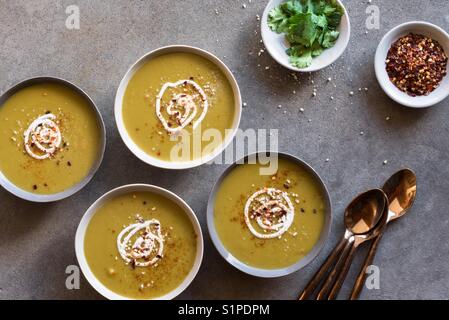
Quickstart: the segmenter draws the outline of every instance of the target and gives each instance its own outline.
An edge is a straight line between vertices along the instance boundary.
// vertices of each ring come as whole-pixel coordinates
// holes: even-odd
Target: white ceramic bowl
[[[287,1],[285,0],[271,0],[266,7],[263,14],[261,22],[261,32],[264,45],[271,56],[281,65],[291,70],[301,72],[313,72],[325,68],[337,60],[344,52],[349,42],[350,36],[350,22],[348,14],[343,4],[340,0],[336,0],[343,9],[344,13],[339,26],[337,30],[341,33],[334,47],[324,50],[322,54],[317,57],[314,57],[311,65],[306,68],[297,68],[290,64],[289,57],[285,51],[289,48],[289,44],[284,34],[278,34],[270,29],[267,22],[269,12],[278,5]]]
[[[324,246],[329,235],[331,226],[332,216],[332,207],[329,193],[323,181],[310,165],[298,158],[292,155],[284,153],[277,153],[278,157],[286,159],[295,163],[304,169],[315,178],[320,187],[326,206],[324,225],[319,238],[309,253],[304,257],[290,266],[284,268],[274,269],[263,269],[254,267],[246,264],[237,258],[225,247],[220,239],[216,230],[214,218],[215,197],[225,177],[240,164],[249,162],[248,160],[254,161],[259,153],[253,153],[237,161],[226,169],[221,175],[214,186],[209,197],[207,209],[207,225],[210,236],[214,245],[222,257],[230,264],[241,271],[250,275],[263,278],[274,278],[288,275],[301,269],[308,265],[317,256]],[[269,152],[272,154],[275,152]]]
[[[142,57],[133,65],[129,69],[122,80],[117,91],[115,102],[115,117],[117,126],[122,139],[131,152],[140,159],[146,163],[160,168],[171,169],[185,169],[199,166],[212,160],[222,152],[227,147],[234,137],[236,133],[240,123],[242,108],[242,101],[239,87],[232,73],[222,61],[214,55],[204,50],[192,46],[176,45],[171,45],[157,49],[146,54]],[[215,149],[215,151],[204,157],[190,161],[182,162],[178,162],[164,161],[151,156],[141,149],[132,139],[129,135],[124,124],[122,111],[123,107],[123,98],[128,84],[131,79],[137,70],[149,60],[160,55],[173,52],[184,52],[196,54],[209,60],[215,64],[224,74],[231,85],[234,95],[234,101],[235,114],[232,127],[232,133],[227,136],[221,147]]]
[[[197,251],[193,267],[185,279],[177,288],[163,296],[159,297],[153,300],[167,300],[175,298],[187,288],[196,276],[200,267],[202,261],[204,248],[202,231],[200,225],[194,212],[185,201],[175,194],[165,189],[156,186],[143,184],[132,184],[119,187],[110,191],[102,196],[90,206],[82,218],[76,232],[75,241],[75,250],[77,259],[80,267],[85,277],[95,290],[106,298],[113,300],[130,300],[130,298],[120,295],[110,290],[99,281],[92,272],[86,260],[84,249],[84,241],[86,230],[91,219],[100,207],[109,200],[121,195],[134,192],[152,192],[164,196],[181,207],[189,218],[192,224],[197,237]]]
[[[429,107],[440,102],[449,95],[449,76],[447,75],[444,77],[439,87],[426,96],[420,96],[412,97],[398,89],[390,80],[386,70],[386,66],[385,61],[389,50],[392,44],[401,37],[410,33],[415,33],[427,36],[439,42],[448,56],[449,54],[449,35],[441,28],[431,23],[418,21],[413,21],[399,25],[388,32],[382,39],[378,46],[375,56],[375,71],[378,82],[386,94],[392,99],[398,103],[407,107],[420,108]]]
[[[14,94],[22,89],[35,84],[52,82],[61,84],[70,88],[82,96],[87,101],[94,112],[97,118],[98,125],[100,129],[100,140],[97,158],[89,172],[80,182],[68,189],[58,193],[46,195],[37,194],[29,192],[18,187],[14,184],[0,171],[0,184],[9,192],[22,199],[34,202],[52,202],[61,200],[74,194],[86,186],[96,173],[101,164],[105,150],[106,140],[106,134],[104,122],[98,109],[93,101],[87,93],[69,81],[59,78],[45,76],[27,79],[15,85],[5,92],[0,98],[0,106]]]

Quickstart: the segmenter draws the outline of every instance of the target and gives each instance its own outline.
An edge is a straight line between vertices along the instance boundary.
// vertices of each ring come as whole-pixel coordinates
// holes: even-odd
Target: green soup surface
[[[184,210],[175,203],[163,196],[150,192],[137,192],[117,196],[107,201],[92,217],[87,228],[84,241],[84,251],[89,267],[100,282],[114,292],[120,295],[134,299],[148,299],[160,297],[172,291],[182,283],[193,267],[197,251],[197,237],[192,224]],[[150,261],[143,259],[139,259],[129,262],[123,259],[118,249],[117,239],[125,228],[136,223],[137,216],[142,221],[157,220],[160,224],[160,230],[163,240],[163,251],[156,263],[146,266],[137,266],[135,261]],[[130,247],[135,241],[146,230],[141,230],[130,238]],[[150,257],[154,258],[156,254],[156,248]]]
[[[290,160],[280,157],[278,161],[278,171],[273,175],[261,175],[259,170],[263,166],[259,163],[237,165],[224,179],[216,195],[214,210],[214,221],[218,236],[225,248],[237,259],[250,266],[263,269],[279,269],[293,265],[309,253],[320,238],[324,225],[327,207],[322,189],[315,177],[302,167]],[[275,189],[279,191],[276,195],[284,194],[290,201],[294,214],[291,224],[285,232],[274,238],[261,238],[250,231],[245,219],[245,207],[248,202],[252,204],[247,208],[258,208],[263,203],[267,203],[269,208],[278,208],[281,216],[289,206],[285,199],[279,196],[281,207],[272,204],[268,195],[262,192],[265,188]],[[274,234],[276,230],[263,230],[257,223],[258,212],[249,210],[248,219],[257,233],[264,236]],[[257,200],[249,201],[251,196],[259,191],[263,194]],[[262,210],[261,219],[266,212]]]
[[[213,63],[207,59],[196,54],[180,52],[174,52],[160,55],[149,60],[133,75],[128,84],[123,99],[123,119],[127,132],[136,144],[149,155],[163,161],[180,162],[194,160],[208,155],[220,147],[229,135],[233,125],[235,114],[235,104],[233,90],[224,73]],[[162,93],[161,102],[161,116],[170,128],[180,127],[180,123],[175,116],[167,113],[168,106],[172,101],[176,107],[174,111],[181,115],[194,114],[186,112],[186,107],[180,106],[175,97],[180,94],[190,95],[196,107],[196,114],[191,122],[188,121],[182,132],[177,134],[167,131],[156,112],[156,102],[161,90],[166,83],[175,83],[182,80],[193,81],[201,88],[207,98],[208,106],[206,111],[202,97],[192,85],[180,85],[174,88],[169,87]],[[207,137],[206,129],[213,129],[221,136]],[[204,117],[202,121],[198,121],[204,112]]]
[[[44,83],[31,85],[17,92],[5,101],[0,108],[0,170],[12,183],[24,190],[38,194],[54,194],[68,189],[82,181],[89,173],[99,156],[101,136],[101,131],[97,116],[88,101],[81,95],[70,87],[57,83]],[[54,122],[59,128],[62,140],[55,152],[45,159],[35,159],[25,150],[25,132],[37,118],[51,114],[55,117]],[[29,139],[30,147],[36,150]]]

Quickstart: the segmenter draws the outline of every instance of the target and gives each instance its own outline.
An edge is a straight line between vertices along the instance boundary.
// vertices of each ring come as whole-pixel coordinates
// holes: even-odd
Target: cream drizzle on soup
[[[287,193],[275,188],[264,188],[254,193],[249,199],[248,199],[244,209],[245,221],[251,233],[256,237],[260,239],[271,239],[279,237],[283,234],[288,231],[294,220],[294,207]]]
[[[145,221],[141,218],[137,218],[138,222],[128,226],[121,231],[117,238],[117,245],[120,255],[125,262],[131,264],[136,267],[146,267],[154,265],[163,257],[164,245],[164,239],[161,230],[161,224],[158,219],[153,219]]]
[[[56,120],[56,116],[50,113],[39,117],[33,121],[24,133],[24,146],[27,153],[33,158],[39,160],[43,160],[48,158],[55,154],[61,144],[62,138],[61,132]]]
[[[180,80],[174,83],[167,82],[163,85],[156,99],[156,114],[167,132],[171,134],[180,133],[187,125],[192,124],[195,130],[203,120],[207,113],[209,104],[207,96],[202,87],[192,80]],[[175,89],[181,87],[181,92],[173,94],[168,105],[164,108],[169,118],[167,121],[162,114],[162,99],[166,91],[170,88]],[[199,111],[199,107],[202,110],[198,119],[194,120]],[[192,94],[188,93],[187,87],[191,87]]]

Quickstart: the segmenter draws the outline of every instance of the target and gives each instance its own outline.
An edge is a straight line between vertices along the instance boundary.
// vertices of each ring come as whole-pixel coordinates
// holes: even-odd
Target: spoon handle
[[[380,232],[378,236],[372,241],[369,251],[364,261],[363,265],[354,285],[350,298],[350,300],[356,300],[358,299],[360,294],[363,289],[367,275],[366,273],[366,269],[373,263],[377,250],[380,240],[384,232]]]
[[[347,239],[344,247],[336,265],[333,268],[323,285],[317,296],[317,300],[326,300],[331,289],[344,264],[346,260],[346,258],[353,245],[353,240]]]
[[[328,300],[335,300],[337,297],[342,285],[343,284],[352,263],[357,246],[353,243],[351,247],[347,257],[346,258],[343,266],[332,288],[328,297]]]
[[[346,243],[346,238],[343,238],[335,247],[329,255],[326,260],[320,268],[309,282],[297,300],[306,300],[315,290],[328,271],[335,263]]]

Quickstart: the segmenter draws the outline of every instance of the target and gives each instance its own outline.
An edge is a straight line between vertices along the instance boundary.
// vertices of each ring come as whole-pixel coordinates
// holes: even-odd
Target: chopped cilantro
[[[333,47],[339,36],[339,32],[336,30],[340,23],[343,14],[343,10],[335,0],[289,0],[272,9],[268,15],[268,25],[272,31],[280,34],[284,34],[290,44],[290,48],[285,52],[289,55],[291,64],[299,68],[305,68],[311,65],[313,57],[319,56],[325,49]]]

